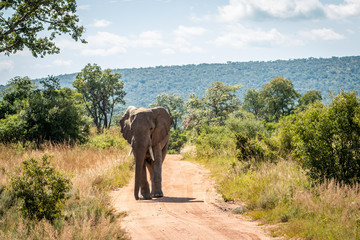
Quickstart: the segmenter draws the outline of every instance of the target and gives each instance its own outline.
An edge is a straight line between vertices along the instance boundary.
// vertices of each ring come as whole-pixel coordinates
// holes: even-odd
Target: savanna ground
[[[241,207],[234,204],[227,204],[222,201],[220,196],[216,193],[213,182],[209,177],[209,173],[203,166],[186,161],[182,161],[181,155],[167,155],[163,165],[163,186],[164,198],[140,201],[135,201],[133,194],[134,185],[133,181],[125,187],[112,193],[112,201],[115,208],[118,212],[127,211],[127,216],[122,220],[122,225],[127,232],[127,235],[133,239],[247,239],[270,239],[264,230],[257,223],[246,220],[242,217],[231,212],[231,208]]]
[[[44,145],[42,149],[35,150],[20,144],[0,147],[0,239],[125,239],[129,237],[136,239],[147,231],[152,239],[208,238],[213,235],[220,239],[236,238],[251,239],[274,237],[312,239],[358,239],[360,226],[359,222],[360,197],[358,185],[351,186],[336,184],[330,181],[319,184],[311,183],[304,172],[296,162],[289,159],[272,162],[251,163],[238,161],[229,147],[220,151],[190,146],[182,155],[186,161],[179,160],[179,156],[169,155],[164,164],[164,198],[147,201],[137,201],[133,199],[132,183],[128,184],[133,174],[133,165],[132,158],[127,156],[129,148],[126,142],[119,136],[118,129],[93,137],[88,144],[80,146],[54,145]],[[72,186],[70,197],[63,211],[63,217],[51,223],[47,220],[35,221],[24,219],[18,211],[15,199],[6,190],[9,180],[9,176],[26,158],[33,157],[40,159],[44,153],[52,155],[51,165],[71,178]],[[266,225],[259,228],[259,224],[271,224],[270,228]],[[135,227],[139,222],[144,228]],[[161,225],[154,227],[155,222]],[[248,219],[258,220],[253,222]],[[226,146],[233,144],[229,142]]]

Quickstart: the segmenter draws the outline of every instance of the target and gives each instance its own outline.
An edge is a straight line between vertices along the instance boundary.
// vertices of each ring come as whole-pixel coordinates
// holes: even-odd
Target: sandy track
[[[218,207],[217,196],[213,187],[213,182],[208,178],[208,173],[202,166],[181,160],[181,155],[168,155],[165,160],[163,167],[163,187],[164,197],[159,199],[135,201],[133,194],[133,180],[125,187],[117,191],[112,192],[112,203],[117,211],[127,211],[128,214],[122,222],[122,226],[130,237],[135,240],[140,239],[170,239],[174,240],[193,239],[271,239],[257,223],[244,220],[239,216],[222,210]]]

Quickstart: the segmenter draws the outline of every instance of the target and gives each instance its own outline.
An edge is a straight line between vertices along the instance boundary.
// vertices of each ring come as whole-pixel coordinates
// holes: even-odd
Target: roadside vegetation
[[[51,76],[41,82],[41,87],[36,86],[32,80],[26,77],[17,77],[11,80],[1,94],[0,107],[0,239],[125,239],[124,233],[119,226],[122,216],[126,213],[115,213],[111,206],[109,194],[110,190],[120,188],[128,183],[133,169],[133,163],[126,153],[129,149],[127,143],[121,136],[119,127],[115,126],[110,127],[113,115],[113,105],[123,101],[124,94],[119,74],[113,75],[107,70],[103,71],[94,64],[95,71],[105,83],[99,83],[98,79],[88,79],[82,76],[77,83],[78,87],[91,88],[94,94],[91,98],[92,102],[87,101],[81,92],[67,88],[61,88],[58,79]],[[115,92],[104,86],[109,82],[118,84]],[[96,118],[92,116],[93,111],[97,113]]]
[[[321,239],[360,239],[360,197],[359,188],[360,166],[360,101],[357,93],[343,91],[335,96],[328,96],[332,100],[323,104],[321,92],[313,90],[301,95],[295,91],[290,80],[278,77],[263,85],[260,90],[248,89],[242,102],[236,97],[235,92],[240,86],[229,86],[216,82],[207,90],[202,98],[193,95],[184,103],[185,109],[182,119],[182,127],[179,133],[173,135],[171,142],[184,142],[179,136],[186,136],[186,143],[182,146],[184,159],[201,163],[209,168],[217,182],[217,189],[225,201],[242,203],[243,207],[236,209],[235,213],[245,214],[264,223],[275,224],[271,234],[275,236],[284,236],[288,238]]]
[[[56,144],[46,143],[39,149],[25,147],[21,144],[0,145],[0,239],[125,239],[123,231],[119,227],[119,222],[124,214],[115,213],[110,205],[109,190],[120,188],[128,183],[133,169],[133,162],[126,156],[127,149],[125,141],[118,135],[119,129],[99,135],[91,135],[89,143],[81,145]],[[29,190],[32,186],[38,186],[38,191],[27,191],[23,188],[17,188],[20,179]],[[63,202],[59,204],[49,200],[59,198],[64,195]],[[39,190],[39,185],[48,190],[44,192]],[[107,139],[112,139],[117,144],[109,143]],[[56,211],[43,211],[44,209],[56,209]],[[24,205],[24,198],[28,200],[27,205]],[[13,178],[18,178],[16,183]],[[39,213],[45,213],[44,217]],[[67,178],[70,182],[66,183]]]

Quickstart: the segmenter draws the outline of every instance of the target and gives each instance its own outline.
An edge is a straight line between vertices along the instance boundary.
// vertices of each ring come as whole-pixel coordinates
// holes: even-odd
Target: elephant
[[[120,120],[121,132],[123,136],[131,146],[129,155],[133,153],[135,161],[135,179],[134,196],[136,200],[139,200],[139,189],[141,189],[141,199],[149,200],[153,198],[159,198],[163,197],[162,184],[162,165],[167,152],[169,140],[170,128],[173,122],[168,112],[162,107],[158,107],[150,109],[146,108],[136,108],[130,105]],[[150,191],[149,184],[147,180],[147,176],[146,167],[148,170],[150,175],[151,185],[151,193]]]

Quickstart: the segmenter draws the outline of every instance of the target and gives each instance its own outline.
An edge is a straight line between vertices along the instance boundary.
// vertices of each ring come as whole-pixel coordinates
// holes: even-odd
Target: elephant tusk
[[[152,147],[150,144],[149,149],[149,150],[152,160],[155,161],[153,152]]]
[[[128,156],[130,156],[133,150],[133,149],[132,145],[131,148],[129,152]]]

